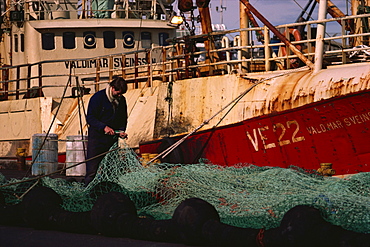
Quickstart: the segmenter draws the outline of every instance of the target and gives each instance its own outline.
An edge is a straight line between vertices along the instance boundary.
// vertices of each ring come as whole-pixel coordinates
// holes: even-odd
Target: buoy
[[[7,205],[3,204],[1,205],[0,206],[0,225],[17,226],[19,226],[24,225],[21,212],[22,212],[22,208],[21,208],[20,204],[12,205]]]
[[[178,226],[179,232],[180,237],[183,242],[187,244],[201,244],[206,242],[202,235],[202,227],[207,221],[212,220],[219,221],[220,219],[219,215],[215,208],[210,204],[202,199],[196,198],[191,198],[183,201],[175,210],[172,219]]]
[[[109,236],[124,236],[126,233],[121,232],[117,225],[118,219],[123,221],[122,215],[127,215],[137,217],[137,214],[135,206],[128,196],[127,196],[122,193],[113,191],[102,195],[98,197],[91,211],[91,222],[93,226],[96,230],[104,235]]]
[[[304,247],[321,246],[349,246],[364,247],[369,246],[370,240],[370,234],[364,234],[346,230],[339,226],[336,226],[324,220],[319,210],[309,206],[300,205],[289,210],[284,216],[281,222],[280,229],[283,242],[284,241],[282,246],[300,246]]]
[[[50,229],[50,222],[48,221],[50,216],[54,211],[59,209],[61,204],[62,204],[62,200],[60,196],[53,190],[50,188],[41,186],[34,188],[24,196],[22,203],[23,211],[23,218],[26,224],[37,229]]]

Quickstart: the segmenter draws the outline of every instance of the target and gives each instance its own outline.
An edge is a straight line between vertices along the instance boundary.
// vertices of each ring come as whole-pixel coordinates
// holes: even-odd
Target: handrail
[[[165,8],[161,2],[156,0],[150,1],[150,6],[141,4],[145,1],[131,1],[127,0],[121,1],[116,1],[113,6],[100,6],[90,2],[86,5],[84,0],[82,3],[77,0],[71,0],[67,2],[61,3],[53,1],[43,0],[26,0],[22,7],[25,13],[25,20],[32,21],[46,20],[71,19],[111,18],[132,19],[150,19],[163,21],[167,21],[171,13]],[[157,4],[162,5],[160,8],[162,12],[157,12]]]

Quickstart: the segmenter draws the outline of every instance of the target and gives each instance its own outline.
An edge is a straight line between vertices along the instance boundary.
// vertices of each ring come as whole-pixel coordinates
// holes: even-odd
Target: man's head
[[[111,89],[112,87],[112,95],[115,97],[121,94],[122,94],[126,93],[127,89],[127,84],[125,80],[121,77],[115,77],[110,83]]]

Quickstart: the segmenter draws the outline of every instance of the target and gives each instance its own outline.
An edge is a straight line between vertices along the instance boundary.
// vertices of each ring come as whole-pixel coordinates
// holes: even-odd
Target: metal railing
[[[115,1],[113,5],[107,2],[100,5],[94,4],[94,2],[89,0],[72,0],[61,3],[55,1],[45,0],[26,0],[23,7],[25,15],[25,20],[45,20],[68,19],[78,19],[101,18],[114,18],[139,19],[168,20],[171,13],[169,13],[171,8],[169,8],[162,3],[162,1],[150,0],[135,0],[137,1],[121,0]]]
[[[48,89],[62,88],[66,86],[63,82],[68,81],[71,93],[76,90],[80,93],[81,88],[89,88],[95,91],[99,90],[101,84],[107,82],[117,75],[121,76],[127,80],[131,88],[153,87],[155,81],[166,82],[199,77],[227,74],[236,72],[241,73],[262,72],[294,68],[292,62],[297,59],[297,55],[290,53],[287,48],[286,54],[281,55],[281,48],[284,44],[278,41],[271,42],[271,32],[265,27],[259,27],[209,33],[209,35],[200,35],[184,38],[177,38],[172,45],[161,47],[153,47],[149,49],[98,57],[79,59],[42,61],[35,63],[0,67],[0,100],[27,98],[42,96],[49,96]],[[359,25],[358,29],[364,29],[359,33],[351,33],[345,29],[345,24],[349,22],[356,23],[362,23],[364,19],[368,20],[370,14],[324,20],[324,22],[339,22],[343,24],[341,34],[335,37],[325,36],[324,40],[326,49],[323,55],[325,66],[367,61],[367,57],[370,52],[369,42],[370,38],[370,32]],[[313,21],[276,26],[282,32],[290,27],[300,28],[306,30],[302,40],[290,41],[295,45],[300,45],[302,54],[313,62],[315,54],[315,39],[314,30],[317,24],[323,22]],[[250,42],[243,46],[240,37],[241,32],[247,32],[252,40],[256,32],[264,33],[263,41],[259,43]],[[219,47],[209,51],[205,50],[203,46],[197,45],[191,40],[208,40],[215,41]],[[94,64],[91,68],[82,70],[73,64]],[[68,64],[68,70],[57,70],[52,68],[60,68]],[[117,59],[121,62],[121,66],[116,66]],[[109,65],[105,67],[99,66],[104,63]]]

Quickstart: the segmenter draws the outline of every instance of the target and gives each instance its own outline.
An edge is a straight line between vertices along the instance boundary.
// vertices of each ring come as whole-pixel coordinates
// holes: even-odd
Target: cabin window
[[[55,44],[54,40],[55,38],[55,34],[53,33],[43,33],[42,36],[42,49],[45,50],[51,50],[55,49]]]
[[[87,49],[92,49],[96,48],[96,36],[95,32],[91,31],[88,31],[83,33],[84,41],[84,48]]]
[[[161,46],[165,46],[169,45],[169,43],[165,41],[169,38],[169,34],[167,33],[159,33],[159,45]]]
[[[24,38],[24,34],[20,34],[20,51],[23,52],[24,52],[25,42]]]
[[[18,47],[19,39],[17,34],[15,34],[14,37],[14,52],[18,52]]]
[[[135,44],[134,32],[130,31],[126,31],[122,33],[123,44],[124,48],[134,48]]]
[[[151,33],[149,32],[142,32],[141,35],[141,40],[142,48],[151,48],[152,41],[151,38]]]
[[[103,32],[104,46],[106,48],[115,48],[115,32],[111,31],[105,31]]]
[[[63,35],[63,48],[66,49],[72,49],[76,48],[75,37],[75,33],[73,32],[64,32]]]

